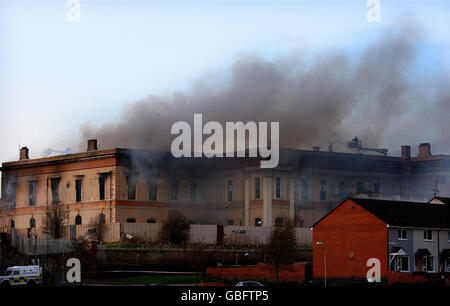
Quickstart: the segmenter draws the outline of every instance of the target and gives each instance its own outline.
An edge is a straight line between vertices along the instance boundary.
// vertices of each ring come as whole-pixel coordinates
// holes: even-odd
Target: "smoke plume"
[[[337,51],[311,54],[306,51],[295,52],[268,60],[254,54],[240,54],[228,70],[215,75],[210,74],[200,78],[188,90],[167,96],[149,96],[142,100],[127,105],[118,121],[112,121],[101,126],[84,125],[81,129],[83,149],[88,138],[98,138],[101,148],[122,147],[162,149],[169,149],[171,141],[175,136],[170,135],[170,128],[173,123],[180,120],[192,123],[194,113],[203,113],[203,121],[244,121],[280,121],[280,147],[309,148],[314,145],[326,146],[331,140],[335,145],[335,149],[345,149],[346,140],[356,136],[362,139],[364,146],[397,146],[442,138],[442,124],[447,124],[450,92],[444,84],[431,83],[432,88],[423,88],[420,77],[414,77],[414,67],[417,60],[417,45],[424,40],[420,28],[411,24],[392,27],[364,50],[356,55]]]

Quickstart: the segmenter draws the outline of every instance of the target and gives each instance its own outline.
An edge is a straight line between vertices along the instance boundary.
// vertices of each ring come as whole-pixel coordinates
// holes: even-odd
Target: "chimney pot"
[[[29,149],[26,147],[22,147],[20,150],[20,160],[25,160],[29,159]]]
[[[312,149],[313,147],[313,151],[320,151],[320,146],[313,146]]]
[[[97,146],[97,139],[89,139],[88,141],[88,145],[87,149],[88,153],[90,151],[94,151],[98,149]]]

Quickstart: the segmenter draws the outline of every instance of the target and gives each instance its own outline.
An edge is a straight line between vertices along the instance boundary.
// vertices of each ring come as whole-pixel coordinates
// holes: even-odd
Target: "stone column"
[[[263,226],[272,226],[272,176],[266,175],[265,177],[264,175],[263,192]]]
[[[246,177],[244,180],[244,226],[249,226],[250,212],[250,190],[249,177]]]

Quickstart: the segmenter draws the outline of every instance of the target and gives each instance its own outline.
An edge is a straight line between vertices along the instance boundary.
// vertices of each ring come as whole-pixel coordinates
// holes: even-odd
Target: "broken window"
[[[105,176],[101,175],[98,179],[99,187],[99,198],[100,200],[104,200],[105,198]]]
[[[190,184],[190,202],[192,203],[196,203],[197,201],[197,182],[195,181],[191,181]]]
[[[301,200],[304,201],[308,201],[309,199],[309,193],[308,180],[306,179],[302,179],[301,182]]]
[[[260,199],[260,177],[255,177],[254,180],[254,198],[256,199]]]
[[[30,181],[29,184],[29,205],[31,206],[36,205],[36,181]]]
[[[228,180],[227,183],[227,201],[229,202],[233,201],[233,182],[232,180]]]
[[[170,200],[176,201],[177,199],[178,201],[178,195],[179,183],[178,181],[174,181],[171,183],[170,190]]]
[[[321,201],[325,201],[327,198],[327,181],[323,179],[321,180],[320,181],[320,199]]]
[[[51,186],[52,200],[52,204],[57,204],[60,202],[59,197],[59,185],[60,179],[58,178],[52,178],[51,181]]]
[[[128,176],[127,177],[127,198],[130,200],[135,200],[136,198],[136,185],[137,177],[134,175],[130,175]]]
[[[82,180],[80,179],[76,179],[75,182],[76,199],[76,202],[81,202],[82,198]]]

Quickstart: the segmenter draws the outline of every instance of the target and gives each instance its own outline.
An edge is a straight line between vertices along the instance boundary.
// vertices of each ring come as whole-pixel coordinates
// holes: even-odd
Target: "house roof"
[[[386,200],[370,199],[348,198],[350,199],[390,226],[414,227],[421,228],[450,228],[450,205],[431,205],[427,203],[413,202],[409,202]],[[337,207],[314,224],[313,227],[320,222],[336,209]],[[344,203],[344,200],[338,207]]]
[[[450,198],[448,197],[441,197],[437,196],[435,197],[428,202],[428,203],[432,203],[437,200],[438,201],[442,202],[444,204],[450,204]]]

